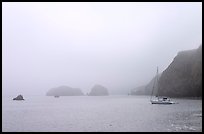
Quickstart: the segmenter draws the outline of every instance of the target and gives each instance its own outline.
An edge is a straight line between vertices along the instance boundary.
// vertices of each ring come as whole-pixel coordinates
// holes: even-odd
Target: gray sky
[[[159,66],[160,72],[164,71],[172,61],[178,51],[197,48],[202,42],[202,2],[172,3],[145,3],[104,3],[41,3],[26,3],[2,2],[2,29],[3,27],[2,36],[3,39],[2,44],[2,71],[3,95],[8,94],[16,95],[17,94],[38,94],[44,95],[50,88],[65,85],[76,88],[81,88],[84,93],[89,92],[92,87],[96,84],[100,84],[108,88],[111,93],[122,92],[127,92],[131,89],[149,82],[156,73],[156,67]]]

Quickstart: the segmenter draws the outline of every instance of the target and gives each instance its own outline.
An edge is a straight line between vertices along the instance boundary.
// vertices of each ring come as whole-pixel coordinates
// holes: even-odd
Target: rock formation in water
[[[107,88],[104,87],[100,85],[95,85],[91,90],[89,94],[89,96],[105,96],[109,95]]]
[[[174,97],[202,97],[202,45],[200,45],[198,49],[191,50],[179,52],[172,62],[168,67],[162,74],[159,80],[159,87],[158,91],[159,95]]]
[[[155,81],[156,81],[156,77],[155,77],[146,85],[140,86],[135,88],[131,90],[131,95],[151,95],[152,94],[153,86],[154,85],[155,87],[153,88],[157,89],[157,83]],[[158,80],[161,75],[160,73],[158,76]],[[154,94],[156,94],[156,90],[155,89]],[[155,82],[155,86],[154,83],[154,81]]]
[[[78,88],[73,88],[66,86],[61,86],[59,87],[50,89],[46,94],[48,96],[79,96],[84,95],[80,89]]]
[[[18,95],[15,99],[14,97],[13,100],[24,100],[22,95]]]

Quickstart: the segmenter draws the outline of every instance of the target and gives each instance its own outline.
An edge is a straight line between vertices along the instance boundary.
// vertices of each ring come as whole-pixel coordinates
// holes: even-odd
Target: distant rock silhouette
[[[133,89],[131,89],[130,94],[133,95],[143,95],[147,94],[145,91],[145,85],[141,86],[139,86]]]
[[[89,94],[87,95],[92,96],[105,96],[109,95],[107,88],[104,87],[100,85],[95,85],[91,90]]]
[[[48,96],[79,96],[84,95],[80,89],[78,88],[73,88],[66,86],[61,86],[59,87],[50,89],[46,94]]]
[[[162,74],[159,80],[159,84],[160,84],[158,91],[159,95],[174,97],[202,97],[202,45],[200,45],[198,49],[189,50],[185,51],[179,52],[172,62],[168,67]]]
[[[156,78],[155,76],[147,85],[140,86],[133,89],[132,89],[130,94],[133,95],[151,95],[154,83],[154,82]],[[158,86],[156,82],[155,84],[155,89],[157,89],[157,85]],[[158,77],[160,78],[161,74],[160,73]]]
[[[13,100],[24,100],[22,95],[18,95],[15,99],[14,97]]]

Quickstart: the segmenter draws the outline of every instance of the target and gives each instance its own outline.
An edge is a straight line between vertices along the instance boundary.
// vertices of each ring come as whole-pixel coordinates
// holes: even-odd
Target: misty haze
[[[176,132],[182,131],[187,132],[195,131],[202,132],[202,2],[167,2],[163,3],[139,2],[112,2],[108,3],[104,2],[83,2],[29,3],[2,2],[2,49],[2,131],[7,132],[17,132],[28,131],[37,132],[41,131],[50,132],[56,132],[87,131],[92,132],[125,131]]]

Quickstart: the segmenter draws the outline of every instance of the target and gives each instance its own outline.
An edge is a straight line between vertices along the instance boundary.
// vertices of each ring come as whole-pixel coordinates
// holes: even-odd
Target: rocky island
[[[92,96],[105,96],[109,95],[108,90],[108,89],[101,85],[94,85],[89,94],[87,95]]]
[[[21,95],[16,96],[18,97],[13,98],[13,100],[24,100],[23,96]]]

